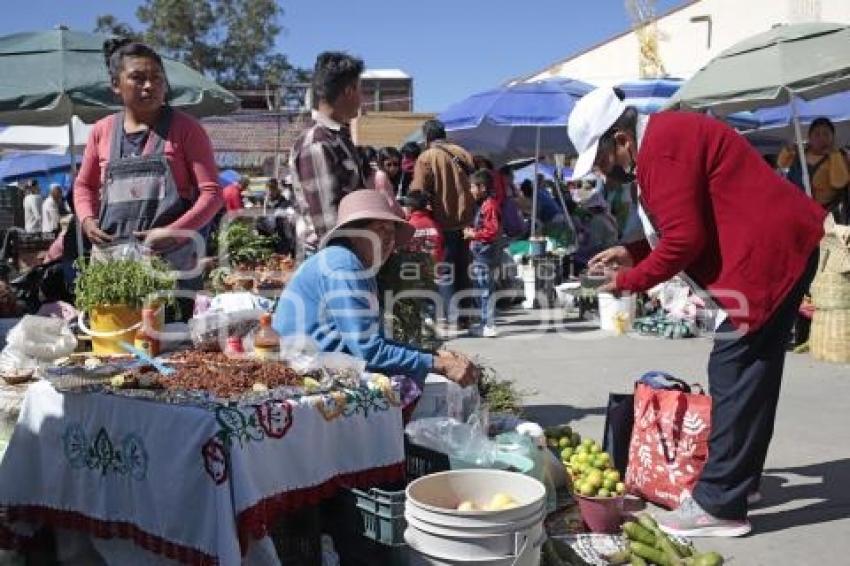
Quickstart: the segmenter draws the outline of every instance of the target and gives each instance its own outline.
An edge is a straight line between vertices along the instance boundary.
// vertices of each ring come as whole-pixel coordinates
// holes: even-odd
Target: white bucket
[[[538,566],[540,559],[541,547],[545,538],[544,525],[546,487],[536,479],[517,473],[495,470],[477,470],[469,469],[437,473],[420,478],[408,485],[405,512],[408,525],[404,538],[414,553],[412,563],[434,566],[457,566],[473,564],[479,566]],[[480,507],[487,503],[497,493],[506,493],[517,501],[517,507],[500,511],[456,511],[460,501],[473,501]]]
[[[625,319],[625,328],[629,329],[636,316],[636,296],[632,294],[616,297],[612,294],[603,292],[598,294],[600,329],[608,331],[617,332],[619,327],[617,322],[619,317]]]

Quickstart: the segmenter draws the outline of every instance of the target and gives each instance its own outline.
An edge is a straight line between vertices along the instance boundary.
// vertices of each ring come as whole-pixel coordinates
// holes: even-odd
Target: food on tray
[[[177,370],[169,376],[158,375],[158,385],[168,390],[207,391],[221,398],[225,398],[250,392],[259,392],[256,386],[261,385],[266,390],[282,386],[301,386],[303,379],[298,373],[283,362],[269,362],[240,358],[229,358],[223,353],[192,351],[179,352],[168,359],[167,363]]]
[[[693,566],[722,566],[724,560],[722,556],[715,552],[699,553],[692,544],[685,544],[679,539],[671,537],[662,532],[655,521],[650,515],[644,513],[637,516],[637,521],[629,521],[623,524],[623,533],[626,537],[627,549],[605,557],[610,564],[656,564],[662,566],[672,565]]]

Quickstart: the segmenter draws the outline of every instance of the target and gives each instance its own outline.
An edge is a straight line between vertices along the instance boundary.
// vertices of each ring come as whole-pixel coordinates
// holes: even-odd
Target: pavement
[[[696,539],[697,548],[721,552],[736,566],[805,566],[850,564],[850,365],[816,362],[809,354],[788,354],[775,430],[762,486],[763,503],[749,513],[754,528],[750,535],[735,539]],[[709,338],[673,340],[628,335],[617,337],[600,331],[591,323],[563,319],[562,311],[516,309],[499,314],[497,339],[457,337],[448,341],[447,347],[474,355],[494,368],[502,378],[513,380],[525,395],[526,417],[545,425],[568,423],[582,435],[602,440],[604,415],[609,392],[630,392],[637,377],[648,370],[663,370],[691,382],[700,382],[707,387],[706,364],[712,343]]]

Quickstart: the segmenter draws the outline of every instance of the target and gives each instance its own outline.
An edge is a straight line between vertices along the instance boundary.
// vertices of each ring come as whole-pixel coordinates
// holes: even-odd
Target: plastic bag
[[[63,320],[55,318],[27,315],[7,334],[7,347],[12,348],[27,356],[38,360],[51,361],[67,356],[76,349],[77,341],[68,324]]]
[[[9,373],[38,368],[60,358],[66,357],[76,349],[77,341],[68,324],[61,319],[27,315],[21,321],[10,330],[7,336],[7,344],[0,355],[0,372]]]
[[[204,350],[217,349],[226,342],[229,337],[234,336],[242,338],[254,330],[259,326],[259,317],[266,311],[259,309],[248,309],[232,312],[208,311],[202,315],[190,319],[188,323],[190,336],[193,344],[198,348]]]
[[[139,261],[151,255],[151,249],[133,240],[105,246],[92,245],[91,258],[91,262],[114,260],[130,260]]]
[[[486,425],[478,414],[473,414],[466,423],[462,423],[452,418],[440,417],[416,420],[407,425],[405,431],[412,443],[447,454],[452,459],[458,459],[478,467],[489,467],[493,465],[498,449],[496,443],[490,440],[486,434]]]

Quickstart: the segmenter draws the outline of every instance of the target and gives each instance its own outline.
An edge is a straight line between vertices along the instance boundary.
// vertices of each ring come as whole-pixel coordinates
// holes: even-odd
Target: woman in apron
[[[168,261],[178,273],[179,286],[183,289],[197,289],[200,282],[198,260],[205,256],[203,231],[222,206],[221,189],[210,140],[202,126],[193,118],[166,105],[168,85],[161,57],[145,44],[112,38],[103,45],[113,91],[122,100],[123,110],[97,122],[90,135],[81,167],[74,186],[74,206],[83,234],[92,243],[95,252],[117,244],[139,242]]]

